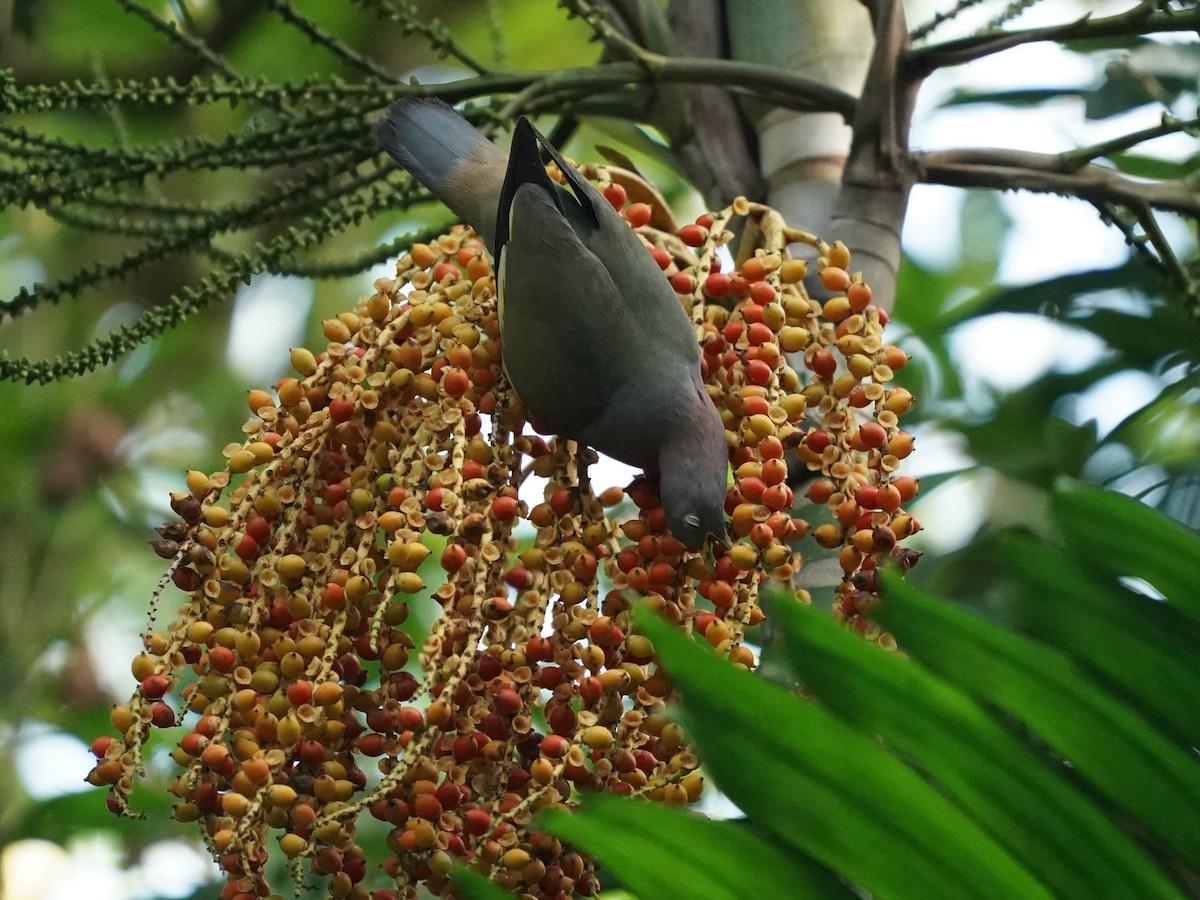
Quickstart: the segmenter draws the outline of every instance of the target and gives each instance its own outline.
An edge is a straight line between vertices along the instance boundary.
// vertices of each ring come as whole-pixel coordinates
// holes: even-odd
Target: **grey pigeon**
[[[727,480],[728,455],[723,424],[701,381],[699,348],[688,315],[647,249],[605,197],[570,166],[524,116],[518,120],[508,156],[442,101],[404,98],[392,104],[378,130],[382,145],[393,158],[479,234],[498,263],[497,281],[504,369],[513,389],[538,422],[553,432],[578,441],[657,478],[664,512],[673,537],[698,550],[708,538],[727,540],[723,514]],[[561,169],[568,186],[559,185],[546,174],[543,154]]]

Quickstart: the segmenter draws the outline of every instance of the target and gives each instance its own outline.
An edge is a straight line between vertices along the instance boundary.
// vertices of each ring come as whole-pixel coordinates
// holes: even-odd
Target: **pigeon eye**
[[[692,528],[698,528],[700,525],[700,521],[697,515],[691,514],[683,516],[683,523]]]

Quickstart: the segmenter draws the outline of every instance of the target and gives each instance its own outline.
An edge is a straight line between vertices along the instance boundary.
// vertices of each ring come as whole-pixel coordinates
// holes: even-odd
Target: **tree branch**
[[[714,85],[694,85],[687,88],[691,133],[673,149],[679,156],[689,179],[701,192],[711,208],[720,209],[731,197],[744,196],[757,201],[765,200],[766,184],[759,167],[755,135],[740,106],[730,91]],[[670,0],[667,11],[667,21],[680,52],[693,57],[721,57],[729,54],[724,11],[721,0]]]
[[[872,290],[875,304],[890,311],[896,295],[896,283],[901,257],[900,233],[914,176],[908,150],[908,135],[919,78],[908,78],[898,68],[909,39],[901,0],[884,0],[875,12],[876,43],[858,112],[853,121],[854,137],[829,230],[847,243]]]
[[[396,96],[408,94],[435,96],[454,102],[506,91],[527,91],[532,96],[552,92],[567,91],[581,96],[597,93],[606,89],[634,86],[653,82],[707,84],[755,94],[770,102],[787,108],[838,113],[848,120],[854,116],[858,101],[850,94],[768,66],[714,58],[668,57],[646,52],[649,63],[620,62],[534,73],[500,73],[433,85],[396,85]]]
[[[1018,189],[1075,196],[1093,203],[1105,202],[1116,203],[1135,209],[1142,206],[1192,217],[1200,217],[1200,196],[1182,181],[1149,182],[1136,180],[1099,165],[1089,164],[1080,167],[1067,155],[1044,154],[1024,151],[982,148],[935,151],[914,154],[920,182],[962,187],[984,187],[996,189]]]
[[[1089,14],[1075,21],[1052,26],[1012,31],[980,34],[910,50],[904,57],[913,74],[923,77],[940,67],[960,65],[1022,44],[1045,41],[1069,41],[1179,31],[1189,31],[1200,27],[1200,8],[1175,12],[1157,11],[1157,0],[1144,0],[1126,12],[1095,19]]]
[[[1194,134],[1200,126],[1200,118],[1180,120],[1164,113],[1162,122],[1158,125],[1137,131],[1061,154],[1065,164],[1069,170],[1076,170],[1093,161],[1131,148],[1141,143],[1160,137],[1181,132]]]
[[[1200,196],[1186,180],[1166,181],[1138,181],[1113,170],[1091,163],[1080,165],[1077,153],[1054,155],[1001,149],[971,149],[927,152],[914,155],[921,181],[960,187],[1024,190],[1077,197],[1092,204],[1104,220],[1120,228],[1128,243],[1158,264],[1186,293],[1194,313],[1200,314],[1197,298],[1200,294],[1200,286],[1180,260],[1159,226],[1155,211],[1171,212],[1194,219],[1200,216]],[[1140,236],[1134,229],[1134,223],[1142,228]]]

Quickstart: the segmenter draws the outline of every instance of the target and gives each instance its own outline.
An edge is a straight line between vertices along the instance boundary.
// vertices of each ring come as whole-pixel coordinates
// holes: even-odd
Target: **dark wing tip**
[[[508,165],[497,208],[495,251],[498,255],[509,237],[509,221],[512,204],[519,188],[524,184],[533,184],[545,191],[561,211],[562,199],[556,185],[546,172],[541,150],[550,146],[526,117],[522,115],[517,120],[511,143]]]

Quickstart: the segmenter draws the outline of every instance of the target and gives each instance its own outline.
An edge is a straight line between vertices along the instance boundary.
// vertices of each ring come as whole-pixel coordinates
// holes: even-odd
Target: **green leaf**
[[[1094,420],[1078,425],[1066,421],[1053,413],[1064,394],[1085,389],[1114,370],[1114,363],[1101,363],[1081,373],[1046,375],[1020,390],[997,396],[995,409],[988,416],[981,416],[974,421],[956,421],[948,424],[960,431],[967,440],[969,452],[978,463],[1047,490],[1064,472],[1079,475],[1098,444]]]
[[[1200,765],[1117,698],[1093,682],[1062,654],[999,628],[923,593],[891,573],[884,573],[885,599],[874,614],[881,624],[893,631],[901,646],[920,663],[976,698],[1005,710],[1062,753],[1076,771],[1193,863],[1200,860]]]
[[[616,875],[623,887],[648,900],[691,900],[695,898],[739,900],[743,898],[854,897],[833,873],[806,857],[784,850],[775,842],[750,830],[744,823],[710,820],[653,803],[604,795],[587,796],[578,810],[572,813],[554,807],[541,812],[539,826],[599,860]]]
[[[878,734],[889,748],[938,781],[964,811],[1061,897],[1118,895],[1144,897],[1179,897],[1179,892],[1154,864],[1058,771],[960,691],[921,668],[864,640],[834,623],[827,613],[780,599],[770,605],[770,613],[781,625],[784,649],[795,673],[826,707],[865,734]]]
[[[1195,622],[1200,622],[1200,536],[1136,500],[1114,492],[1064,483],[1055,493],[1051,509],[1072,552],[1089,565],[1116,576],[1129,575],[1139,577],[1155,587],[1179,611]]]
[[[1200,56],[1193,44],[1150,41],[1135,48],[1132,52],[1110,62],[1105,68],[1105,80],[1101,86],[1085,95],[1085,114],[1089,119],[1106,118],[1152,102],[1170,108],[1183,95],[1195,96],[1200,70]]]
[[[1009,603],[1019,628],[1045,642],[1070,652],[1078,661],[1103,673],[1142,709],[1172,730],[1183,746],[1200,746],[1200,717],[1196,712],[1196,698],[1200,696],[1200,672],[1194,664],[1200,653],[1200,641],[1190,623],[1169,606],[1110,583],[1096,582],[1061,552],[1028,535],[1008,533],[997,536],[997,544],[1010,571],[1021,584]]]
[[[1004,287],[991,293],[984,304],[975,309],[978,316],[1001,312],[1026,312],[1050,315],[1062,319],[1065,310],[1070,310],[1072,302],[1081,297],[1116,290],[1151,290],[1162,285],[1161,276],[1138,257],[1132,257],[1120,266],[1072,273],[1025,285]]]
[[[513,894],[494,883],[475,870],[463,865],[455,866],[452,876],[459,889],[459,896],[464,900],[513,900]]]
[[[1129,152],[1117,152],[1106,155],[1120,171],[1142,178],[1161,180],[1172,180],[1181,179],[1200,169],[1200,155],[1195,154],[1181,161],[1170,160],[1164,158]]]
[[[696,644],[648,611],[640,609],[635,617],[639,627],[651,638],[674,686],[681,690],[680,719],[718,786],[758,825],[783,842],[815,858],[878,897],[1049,897],[1046,888],[930,785],[868,737],[858,734],[826,711],[729,664]]]
[[[1108,436],[1108,440],[1122,443],[1131,449],[1140,463],[1173,466],[1194,464],[1200,454],[1200,410],[1188,400],[1200,386],[1200,369],[1164,387],[1152,401],[1133,411],[1114,427]]]
[[[1030,107],[1065,98],[1078,97],[1086,92],[1077,87],[1063,87],[1059,88],[1044,88],[988,91],[977,91],[966,89],[958,89],[939,105],[946,107],[984,103],[990,103],[1021,108]]]

